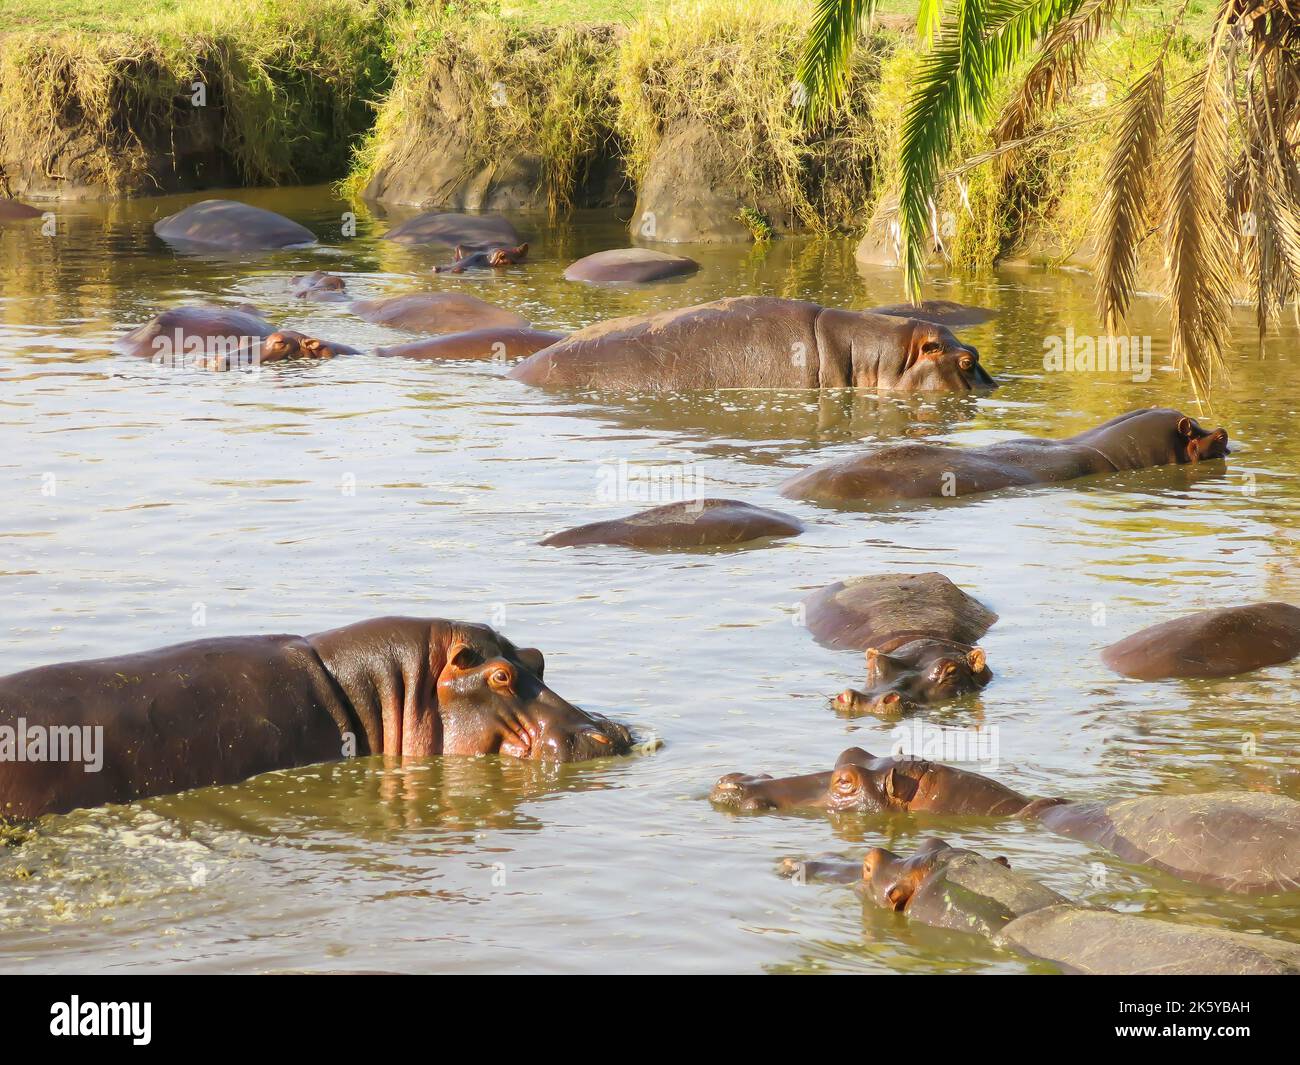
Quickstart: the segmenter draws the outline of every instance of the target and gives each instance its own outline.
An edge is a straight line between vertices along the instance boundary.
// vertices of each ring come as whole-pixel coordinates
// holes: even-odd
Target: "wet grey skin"
[[[1011,867],[1005,858],[989,859],[979,853],[954,847],[937,837],[928,837],[906,858],[879,846],[868,851],[861,861],[830,857],[782,863],[784,873],[802,882],[851,883],[867,905],[888,909],[932,927],[981,936],[996,946],[1054,963],[1068,973],[1118,975],[1279,975],[1300,973],[1300,946],[1272,939],[1080,905]]]

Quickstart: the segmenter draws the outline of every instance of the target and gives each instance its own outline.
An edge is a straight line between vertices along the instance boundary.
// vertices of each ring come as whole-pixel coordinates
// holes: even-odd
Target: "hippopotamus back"
[[[814,324],[821,307],[811,302],[763,297],[746,297],[600,322],[570,335],[567,339],[533,355],[511,371],[509,376],[527,383],[565,387],[597,387],[623,389],[794,388],[817,386],[817,353]]]
[[[889,650],[910,638],[929,637],[972,646],[997,622],[997,616],[938,572],[911,574],[875,574],[838,581],[809,595],[804,601],[807,628],[818,642],[833,649],[864,650],[871,647]]]
[[[1036,816],[1052,830],[1108,848],[1125,861],[1153,866],[1186,880],[1245,894],[1264,894],[1300,889],[1300,803],[1283,796],[1251,792],[1211,792],[1193,795],[1151,796],[1109,803],[1070,803],[1047,807]]]

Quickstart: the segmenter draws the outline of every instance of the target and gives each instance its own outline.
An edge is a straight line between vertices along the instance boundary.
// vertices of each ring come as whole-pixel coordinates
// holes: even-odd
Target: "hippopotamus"
[[[599,544],[636,548],[644,550],[730,546],[762,539],[795,536],[804,530],[804,523],[788,515],[735,500],[711,498],[681,501],[653,508],[619,519],[588,524],[554,534],[540,542],[543,546],[566,547]]]
[[[987,492],[1008,487],[1053,483],[1084,477],[1164,465],[1194,463],[1223,458],[1229,454],[1227,431],[1204,429],[1193,419],[1169,408],[1153,408],[1125,413],[1079,435],[1058,440],[1027,437],[967,449],[919,441],[889,445],[863,456],[818,465],[787,480],[779,489],[785,497],[816,501],[884,501],[941,498]]]
[[[508,247],[520,244],[519,235],[512,224],[502,216],[493,214],[473,215],[455,212],[431,211],[408,219],[385,234],[384,239],[406,244],[440,243],[453,247],[460,246],[471,251],[489,250],[495,247]]]
[[[692,259],[646,248],[630,247],[601,251],[577,260],[566,268],[563,276],[567,280],[604,284],[649,283],[694,274],[699,268],[699,263]]]
[[[42,211],[16,200],[4,198],[0,198],[0,223],[11,221],[23,221],[42,216]]]
[[[978,773],[911,757],[877,757],[856,746],[841,753],[832,771],[785,778],[731,773],[719,779],[709,798],[716,806],[737,811],[819,810],[1018,818],[1038,821],[1051,830],[1108,849],[1126,862],[1160,869],[1182,879],[1243,894],[1276,893],[1300,888],[1300,802],[1281,796],[1250,792],[1213,792],[1196,795],[1158,795],[1105,803],[1031,798]]]
[[[998,616],[937,572],[904,575],[878,574],[833,583],[809,595],[803,602],[805,623],[817,642],[834,649],[864,650],[867,670],[867,691],[846,690],[834,699],[836,709],[850,714],[873,713],[889,717],[916,710],[922,704],[945,701],[981,690],[993,677],[984,651],[974,645],[997,620]]]
[[[266,250],[309,245],[316,243],[316,237],[304,227],[277,213],[235,201],[214,199],[201,201],[155,223],[154,230],[159,237],[171,244],[229,251]]]
[[[365,321],[401,330],[431,334],[457,333],[488,328],[528,329],[530,322],[514,312],[495,306],[469,294],[454,292],[421,292],[354,302],[350,309]]]
[[[39,667],[0,679],[0,816],[14,820],[237,781],[265,772],[361,755],[416,757],[499,753],[523,759],[574,761],[629,752],[632,737],[625,727],[571,705],[546,686],[542,652],[517,646],[487,626],[439,619],[385,616],[311,635],[261,635],[212,638],[126,656]],[[64,757],[53,761],[56,740]]]
[[[471,269],[502,268],[520,263],[526,258],[529,244],[523,243],[514,247],[495,247],[490,249],[472,252],[457,244],[454,250],[454,260],[452,264],[436,266],[433,272],[459,274]]]
[[[292,330],[277,330],[248,305],[230,306],[201,305],[174,308],[166,311],[121,337],[112,345],[115,351],[152,360],[160,365],[222,370],[294,359],[327,359],[339,355],[358,354],[357,350],[341,343],[321,340]]]
[[[317,270],[305,275],[299,275],[291,278],[291,290],[295,298],[318,302],[344,302],[351,298],[347,295],[345,278],[325,271]]]
[[[1152,626],[1102,649],[1102,663],[1119,674],[1141,680],[1180,678],[1212,678],[1229,676],[1285,662],[1300,655],[1300,608],[1282,602],[1270,602],[1208,610]]]
[[[954,847],[934,836],[922,840],[914,853],[906,858],[882,847],[871,848],[859,863],[831,858],[786,864],[786,869],[806,879],[851,882],[865,902],[904,914],[910,919],[933,927],[986,937],[999,946],[1057,964],[1067,972],[1094,974],[1262,975],[1300,973],[1300,946],[1266,938],[1080,905],[1011,867],[1005,858],[989,859],[974,851]]]
[[[995,384],[979,364],[976,349],[959,342],[946,328],[908,319],[823,307],[815,303],[771,297],[735,297],[689,307],[632,316],[592,325],[523,361],[508,375],[527,384],[577,388],[675,390],[730,388],[872,388],[881,390],[967,392]]]
[[[375,349],[375,355],[421,359],[471,360],[476,359],[511,360],[529,355],[563,338],[563,334],[525,328],[505,327],[492,327],[441,335]]]
[[[921,320],[952,328],[982,324],[996,316],[997,312],[990,309],[968,305],[946,300],[929,300],[911,304],[907,303],[886,305],[869,308],[872,313]]]

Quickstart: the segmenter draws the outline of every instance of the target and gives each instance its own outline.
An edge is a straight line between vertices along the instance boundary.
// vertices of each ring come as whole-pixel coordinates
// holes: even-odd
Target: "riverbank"
[[[130,33],[107,31],[131,21],[124,9],[86,8],[72,0],[49,9],[21,0],[0,59],[0,175],[10,193],[32,199],[101,198],[226,186],[335,180],[352,197],[390,204],[505,210],[614,206],[628,219],[632,237],[656,241],[741,241],[797,231],[867,232],[859,257],[865,265],[891,265],[889,174],[905,103],[920,57],[903,0],[864,33],[844,103],[821,129],[801,125],[794,74],[812,4],[571,0],[558,4],[472,4],[432,9],[376,0],[289,0],[186,7],[159,0]],[[970,272],[1007,260],[1083,264],[1090,256],[1091,220],[1111,126],[1110,106],[1163,41],[1165,14],[1156,6],[1133,10],[1126,32],[1099,43],[1076,85],[1058,101],[1046,124],[1024,130],[1024,147],[970,168],[945,184],[936,202],[937,258]],[[990,130],[968,133],[960,147],[967,158],[990,151]],[[1177,41],[1171,66],[1185,64],[1198,46],[1189,34]]]

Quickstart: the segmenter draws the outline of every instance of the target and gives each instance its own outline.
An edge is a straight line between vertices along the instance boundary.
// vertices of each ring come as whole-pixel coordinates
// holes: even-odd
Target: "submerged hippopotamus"
[[[456,212],[431,211],[408,219],[385,234],[384,239],[404,244],[438,243],[475,251],[489,250],[493,248],[520,245],[519,235],[512,224],[502,216],[494,214],[473,215]]]
[[[883,501],[955,497],[1012,487],[1058,482],[1087,476],[1173,464],[1195,463],[1228,456],[1228,434],[1225,429],[1205,430],[1193,419],[1169,408],[1155,408],[1128,412],[1085,432],[1065,439],[1021,438],[977,447],[961,448],[943,444],[912,442],[885,446],[866,455],[816,466],[787,480],[779,489],[785,497],[817,501]]]
[[[699,270],[699,263],[692,259],[646,248],[630,247],[598,252],[577,260],[566,268],[563,277],[568,280],[605,284],[649,283],[692,274]]]
[[[997,620],[998,616],[937,572],[899,575],[879,574],[833,583],[804,598],[805,623],[817,642],[834,649],[864,650],[867,676],[866,691],[846,690],[835,698],[835,709],[851,714],[874,713],[891,717],[917,709],[920,705],[945,701],[981,690],[992,678],[984,650],[974,645]]]
[[[629,752],[632,740],[627,728],[573,706],[545,686],[543,654],[532,648],[519,648],[487,626],[433,619],[386,616],[309,636],[267,635],[208,639],[133,655],[41,667],[0,679],[0,816],[16,819],[239,781],[263,772],[367,754],[413,757],[500,753],[527,759],[573,761]],[[13,743],[24,743],[25,760],[15,760]],[[56,739],[64,758],[53,761]],[[39,736],[42,755],[32,754]]]
[[[528,329],[531,323],[521,316],[465,293],[453,292],[423,292],[366,300],[352,304],[350,309],[365,321],[401,330],[431,334],[458,333],[489,328]]]
[[[923,839],[908,858],[879,847],[869,850],[860,863],[834,858],[787,864],[787,870],[805,879],[852,883],[864,900],[933,927],[986,937],[997,945],[1053,962],[1072,973],[1104,974],[1255,975],[1300,973],[1300,946],[1271,939],[1079,905],[1011,867],[1005,858],[989,859],[973,851],[953,847],[940,838]]]
[[[174,245],[231,251],[266,250],[315,244],[317,237],[304,227],[277,213],[235,201],[214,199],[201,201],[155,223],[154,230],[159,237]]]
[[[1012,817],[1038,821],[1055,832],[1101,846],[1129,862],[1160,869],[1182,879],[1245,894],[1276,893],[1300,888],[1300,802],[1281,796],[1249,792],[1214,792],[1198,795],[1160,795],[1103,803],[1030,798],[978,773],[911,757],[877,757],[857,747],[843,751],[831,771],[785,778],[735,773],[720,778],[711,794],[711,801],[723,808],[741,811],[825,810],[882,813]]]
[[[526,258],[529,244],[523,243],[514,247],[495,247],[490,249],[472,252],[461,245],[457,245],[454,250],[454,260],[452,264],[436,266],[433,272],[459,274],[471,269],[496,269],[518,264]]]
[[[246,305],[228,306],[182,306],[167,310],[118,339],[113,346],[114,351],[151,360],[159,365],[219,370],[253,366],[293,359],[326,359],[341,355],[358,354],[357,350],[341,343],[320,340],[293,330],[277,329],[264,320],[256,310]]]
[[[291,279],[291,290],[295,298],[316,302],[344,302],[351,298],[347,295],[345,278],[325,271],[317,270],[305,275],[298,275]]]
[[[997,312],[990,309],[968,305],[946,300],[928,300],[912,304],[907,303],[886,305],[869,308],[872,313],[915,319],[953,328],[983,324],[996,316]]]
[[[420,359],[440,359],[459,360],[490,359],[500,361],[511,360],[529,355],[562,339],[563,334],[523,328],[507,327],[493,327],[428,337],[402,344],[380,347],[375,350],[376,355]]]
[[[539,542],[544,546],[565,547],[600,544],[636,548],[645,550],[729,546],[761,539],[798,535],[804,528],[803,523],[789,515],[730,499],[697,499],[677,502],[653,508],[619,519],[588,524],[555,534]]]
[[[23,221],[42,216],[42,211],[16,200],[5,198],[0,198],[0,223],[12,221]]]
[[[771,297],[736,297],[684,308],[622,318],[589,326],[516,366],[509,376],[532,385],[584,388],[672,390],[730,388],[872,388],[884,390],[965,392],[995,384],[979,364],[976,349],[959,342],[946,328],[908,319],[823,307],[815,303]]]
[[[1142,680],[1225,677],[1285,662],[1300,655],[1300,608],[1279,601],[1210,610],[1152,626],[1102,649],[1102,663],[1122,675]]]

